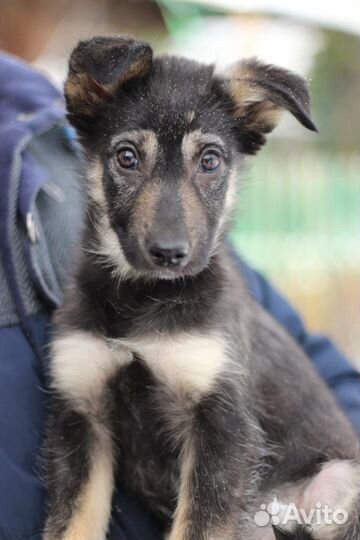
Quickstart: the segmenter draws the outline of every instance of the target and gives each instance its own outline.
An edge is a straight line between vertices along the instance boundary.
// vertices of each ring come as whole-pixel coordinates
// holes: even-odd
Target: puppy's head
[[[108,225],[97,240],[116,265],[116,259],[132,271],[154,277],[172,278],[199,273],[207,264],[225,230],[235,197],[237,172],[244,154],[255,154],[265,142],[265,135],[275,128],[282,110],[289,110],[307,129],[316,130],[310,118],[309,95],[304,80],[285,70],[261,63],[254,59],[239,62],[222,73],[215,72],[214,67],[179,58],[163,56],[154,58],[149,45],[127,37],[97,37],[79,44],[72,54],[65,89],[69,118],[77,130],[88,155],[91,195]]]

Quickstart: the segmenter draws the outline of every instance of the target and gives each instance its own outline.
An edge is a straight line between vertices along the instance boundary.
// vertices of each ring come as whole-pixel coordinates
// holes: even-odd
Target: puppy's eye
[[[205,153],[204,153],[200,161],[200,170],[203,172],[212,172],[216,170],[219,166],[220,164],[220,155],[216,153],[213,151],[209,151]]]
[[[117,157],[118,162],[122,168],[130,170],[134,170],[138,168],[139,162],[139,161],[134,151],[130,148],[123,148],[118,152]]]

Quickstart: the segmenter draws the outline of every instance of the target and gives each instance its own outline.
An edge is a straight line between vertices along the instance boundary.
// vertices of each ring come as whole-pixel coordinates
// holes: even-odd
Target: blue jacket
[[[45,359],[43,352],[49,336],[52,309],[61,303],[63,279],[69,251],[79,221],[78,208],[81,202],[76,173],[79,157],[64,117],[62,97],[47,80],[26,65],[11,57],[0,54],[0,359],[0,540],[40,540],[44,514],[45,489],[38,475],[37,457],[43,434],[47,395],[43,377]],[[335,394],[339,402],[355,426],[360,431],[360,375],[329,340],[322,336],[309,335],[299,316],[280,294],[260,275],[238,259],[253,295],[294,337],[313,361],[316,368]],[[155,521],[139,503],[126,496],[119,485],[114,498],[114,505],[111,540],[160,540]]]

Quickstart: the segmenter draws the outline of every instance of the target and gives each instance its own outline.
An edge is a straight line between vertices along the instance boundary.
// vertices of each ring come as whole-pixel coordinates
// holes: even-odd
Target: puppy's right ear
[[[79,43],[70,55],[68,76],[65,85],[65,96],[70,120],[76,126],[78,118],[82,116],[89,118],[96,116],[98,109],[112,98],[123,84],[131,79],[144,76],[148,73],[151,67],[153,53],[151,48],[147,43],[141,42],[127,36],[113,36],[111,37],[96,37]]]

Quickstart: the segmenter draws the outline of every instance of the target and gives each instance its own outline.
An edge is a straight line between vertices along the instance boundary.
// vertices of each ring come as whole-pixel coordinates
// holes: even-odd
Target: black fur
[[[92,436],[89,419],[72,408],[70,403],[60,398],[54,398],[52,402],[49,421],[51,428],[47,442],[46,461],[43,465],[49,476],[45,479],[49,486],[56,485],[56,489],[49,490],[48,504],[52,511],[48,521],[48,526],[54,534],[60,537],[64,534],[67,524],[71,517],[76,501],[78,487],[86,483],[89,470],[89,442]],[[48,467],[50,462],[52,466]]]
[[[75,517],[90,475],[89,461],[101,433],[112,435],[117,474],[128,489],[142,499],[159,519],[172,540],[252,539],[257,530],[251,519],[262,503],[283,495],[284,486],[293,486],[294,496],[320,471],[322,464],[334,459],[358,461],[358,439],[314,368],[289,336],[250,298],[224,239],[230,211],[227,196],[234,181],[233,170],[240,168],[244,153],[254,153],[265,141],[264,137],[274,126],[274,114],[280,107],[289,110],[306,128],[316,129],[310,118],[309,95],[304,80],[286,71],[253,61],[239,64],[233,77],[214,74],[214,68],[183,59],[153,56],[149,46],[123,37],[94,39],[79,45],[71,57],[66,92],[70,120],[77,128],[89,160],[90,183],[88,209],[77,267],[63,307],[57,312],[55,343],[77,331],[100,338],[111,346],[127,347],[133,355],[132,361],[111,373],[95,398],[69,397],[52,371],[51,377],[58,396],[49,426],[47,479],[51,495],[45,540],[69,540],[66,529]],[[137,340],[211,334],[221,335],[227,344],[225,366],[205,392],[191,385],[175,389],[153,371],[145,353],[136,350]],[[159,268],[149,256],[149,242],[173,242],[180,236],[189,242],[190,252],[185,265],[174,268]],[[120,167],[118,156],[124,146],[133,151],[140,165],[132,171]],[[356,510],[348,527],[339,533],[339,539],[357,540],[360,532]],[[221,163],[211,174],[200,168],[204,152],[215,152]],[[310,540],[311,536],[299,527],[294,536],[279,527],[274,533],[277,539]],[[175,509],[186,506],[180,522]],[[170,365],[174,361],[170,352],[164,363]],[[92,540],[91,531],[78,540]],[[94,173],[96,162],[101,164],[101,171]]]
[[[298,527],[294,534],[290,532],[290,533],[287,532],[277,527],[273,527],[274,532],[276,540],[312,540],[313,537],[312,537],[310,532],[303,527]]]

